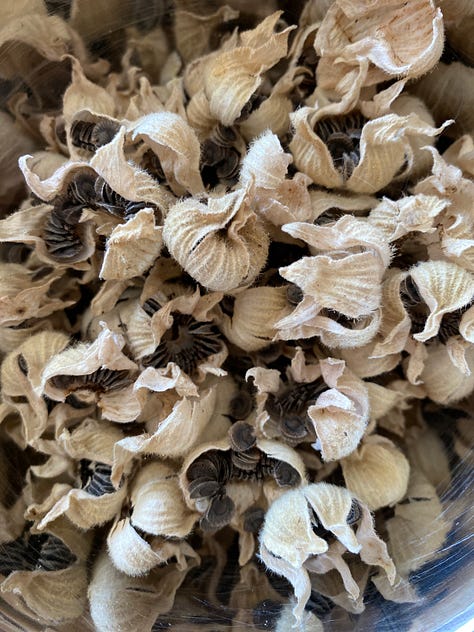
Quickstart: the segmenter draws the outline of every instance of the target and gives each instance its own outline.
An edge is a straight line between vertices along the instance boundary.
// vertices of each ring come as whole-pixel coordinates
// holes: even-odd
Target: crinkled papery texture
[[[87,418],[71,431],[65,428],[58,432],[57,441],[64,449],[67,454],[75,460],[86,459],[112,465],[115,444],[124,437],[123,431],[117,426],[112,423],[108,424],[103,420],[98,420],[91,418]]]
[[[113,96],[105,89],[89,80],[85,75],[79,60],[72,58],[72,80],[63,97],[63,114],[66,124],[71,124],[75,115],[82,110],[86,110],[109,117],[113,117],[116,112],[116,102]]]
[[[163,234],[164,241],[171,254],[192,277],[206,288],[213,290],[229,291],[242,285],[251,283],[258,274],[266,261],[269,240],[262,224],[253,210],[252,190],[242,188],[217,198],[209,198],[207,205],[191,197],[171,207],[165,220]]]
[[[291,314],[277,323],[278,337],[282,339],[303,338],[319,335],[324,343],[331,347],[348,347],[365,345],[378,331],[382,278],[390,258],[389,246],[380,230],[369,225],[367,220],[347,215],[330,226],[315,226],[303,223],[286,224],[283,229],[292,236],[306,241],[315,253],[327,251],[314,257],[303,257],[289,266],[280,268],[281,276],[303,289],[304,297]],[[332,309],[356,321],[345,326],[337,321],[337,317],[332,317]]]
[[[162,169],[171,188],[176,195],[183,195],[187,192],[196,195],[204,190],[199,168],[200,152],[200,145],[197,137],[192,127],[178,114],[163,111],[147,115],[128,125],[127,129],[134,141],[140,140],[150,147],[159,158]]]
[[[374,74],[373,82],[387,80],[390,76],[410,78],[417,77],[427,72],[435,65],[442,53],[444,41],[443,21],[441,11],[435,7],[431,0],[415,0],[408,3],[400,1],[386,0],[377,3],[364,0],[338,0],[329,7],[315,38],[315,48],[318,55],[335,63],[336,71],[338,64],[344,63],[354,65],[355,60],[366,58],[380,71]],[[318,72],[318,81],[324,81],[324,77]]]
[[[297,174],[290,180],[286,179],[288,165],[293,161],[290,154],[285,153],[277,136],[270,131],[266,131],[256,139],[252,143],[242,162],[240,174],[240,182],[245,187],[250,187],[253,182],[254,188],[255,202],[259,213],[277,226],[293,221],[304,221],[309,219],[312,214],[310,194],[308,190],[309,179],[302,174]]]
[[[63,276],[61,271],[52,270],[35,281],[35,271],[30,271],[23,265],[12,263],[0,263],[0,325],[7,326],[17,325],[31,318],[39,318],[50,315],[56,311],[61,310],[75,303],[75,299],[54,298],[48,294],[52,284]]]
[[[228,340],[246,351],[256,351],[268,346],[277,333],[276,322],[290,313],[292,308],[287,299],[287,290],[286,286],[280,287],[261,286],[244,290],[236,295],[233,310],[232,316],[223,313],[218,320],[219,325]]]
[[[262,74],[277,63],[287,53],[288,37],[292,27],[287,28],[277,33],[272,32],[282,13],[276,12],[266,18],[254,29],[240,34],[240,45],[212,56],[205,69],[204,76],[204,88],[212,115],[224,125],[229,127],[238,118],[244,106],[262,83]]]
[[[107,544],[109,555],[116,568],[127,575],[133,577],[138,577],[148,574],[155,566],[167,564],[172,558],[176,559],[178,568],[183,569],[187,568],[186,556],[191,557],[197,557],[190,545],[183,541],[167,541],[160,537],[149,538],[150,542],[146,539],[133,527],[129,518],[119,520],[112,526],[107,539]]]
[[[178,565],[171,563],[163,567],[153,570],[144,578],[132,578],[118,571],[104,552],[96,561],[88,591],[92,619],[96,628],[100,632],[109,632],[113,630],[127,630],[127,632],[141,632],[145,629],[151,629],[158,616],[171,610],[175,599],[176,592],[183,581],[190,566],[184,570],[180,569]]]
[[[162,243],[161,234],[162,228],[155,225],[155,216],[152,209],[142,209],[125,223],[115,227],[107,241],[107,246],[99,276],[105,280],[129,279],[142,274],[148,270],[159,255]]]
[[[435,489],[420,471],[414,468],[411,473],[407,496],[408,503],[398,504],[395,508],[395,515],[386,522],[386,526],[389,538],[389,549],[395,563],[398,572],[403,577],[407,578],[409,573],[418,569],[430,560],[435,559],[439,556],[439,551],[451,526],[451,521],[445,513]]]
[[[67,484],[56,483],[52,486],[50,494],[44,502],[30,505],[28,509],[28,518],[35,521],[39,530],[43,530],[51,523],[61,517],[66,517],[81,529],[89,529],[95,526],[104,524],[117,516],[127,495],[127,485],[123,484],[119,489],[110,493],[105,493],[100,496],[96,496],[82,489],[74,488]]]
[[[216,402],[216,387],[199,394],[199,397],[185,397],[177,402],[168,416],[156,424],[156,430],[152,433],[144,433],[134,436],[124,438],[115,445],[112,481],[118,483],[126,466],[137,456],[144,454],[157,455],[169,458],[183,458],[196,446],[203,431],[211,419]]]
[[[438,344],[428,350],[427,357],[424,362],[424,367],[420,376],[422,383],[428,397],[439,404],[445,405],[461,400],[472,392],[474,388],[474,348],[470,344],[464,352],[464,360],[468,372],[463,371],[454,364],[449,353],[449,349],[446,345]]]
[[[321,451],[322,458],[326,461],[337,460],[349,455],[355,449],[363,435],[369,418],[369,399],[367,390],[363,382],[352,373],[345,365],[345,361],[328,358],[320,361],[321,373],[324,380],[330,388],[319,395],[314,405],[308,408],[308,414],[314,426],[317,437],[315,448]]]
[[[381,341],[377,342],[371,354],[373,358],[382,358],[388,355],[401,352],[404,348],[410,335],[411,321],[403,303],[400,292],[400,287],[403,280],[407,275],[407,272],[402,272],[397,269],[390,269],[387,275],[382,288],[382,320],[380,328]]]
[[[27,443],[39,438],[46,428],[48,421],[48,413],[46,403],[42,397],[35,391],[34,386],[40,378],[42,371],[52,356],[62,351],[69,341],[69,336],[60,332],[39,332],[30,337],[4,358],[1,369],[2,396],[4,403],[9,403],[19,411],[23,421],[23,433]],[[24,398],[25,403],[15,403],[18,397]]]
[[[370,512],[365,505],[359,502],[362,514],[362,519],[356,534],[346,522],[353,502],[353,497],[346,489],[324,483],[318,483],[285,493],[273,502],[266,513],[264,525],[260,534],[260,557],[269,569],[283,576],[290,581],[293,586],[297,603],[293,610],[294,616],[299,620],[311,592],[311,586],[306,565],[311,570],[312,565],[318,565],[318,560],[327,565],[326,569],[319,569],[315,572],[326,572],[332,568],[337,568],[352,589],[354,599],[358,596],[359,589],[349,573],[348,579],[344,577],[347,567],[343,564],[341,555],[346,549],[359,554],[362,561],[369,565],[380,565],[385,571],[392,582],[396,572],[385,545],[375,533]],[[319,520],[323,526],[334,534],[338,540],[340,564],[328,552],[328,544],[313,533],[313,528]]]
[[[35,569],[31,571],[21,570],[13,572],[3,579],[0,585],[2,597],[19,612],[31,618],[35,621],[45,626],[58,624],[75,619],[83,614],[86,605],[87,585],[87,576],[86,561],[90,548],[90,538],[73,527],[65,521],[59,520],[48,528],[48,533],[61,540],[77,558],[71,565],[59,570],[53,570]],[[32,528],[31,533],[39,533]]]
[[[391,200],[385,197],[370,213],[368,221],[384,232],[387,241],[392,242],[412,232],[433,233],[436,229],[435,220],[444,209],[448,206],[449,202],[433,195],[418,194],[404,197],[398,200]]]
[[[442,261],[428,261],[419,264],[408,271],[410,275],[416,284],[420,294],[430,309],[430,314],[427,319],[423,331],[412,336],[417,340],[424,342],[437,335],[444,314],[455,311],[469,304],[474,298],[474,276],[456,264]]]
[[[401,500],[406,493],[410,468],[407,460],[401,451],[389,440],[377,435],[370,435],[351,455],[341,461],[345,483],[352,494],[361,500],[373,511],[385,506],[390,506]]]
[[[111,142],[98,149],[95,153],[89,164],[110,186],[113,190],[127,200],[139,202],[145,202],[158,207],[162,213],[166,213],[169,206],[174,200],[174,196],[164,187],[159,184],[152,176],[127,160],[124,149],[126,131],[122,126]]]
[[[138,366],[126,357],[121,350],[125,343],[123,336],[109,330],[104,322],[101,333],[93,343],[81,343],[74,347],[69,348],[53,357],[45,367],[40,379],[34,384],[35,390],[38,394],[46,394],[56,401],[64,401],[68,393],[68,389],[55,386],[51,379],[57,376],[87,376],[100,369],[108,369],[112,371],[126,370],[133,372]],[[107,391],[107,387],[97,393],[97,403],[106,419],[119,422],[127,422],[135,420],[141,411],[140,403],[133,390],[133,384],[125,385],[121,388]],[[86,390],[88,385],[83,385]]]
[[[345,112],[343,105],[339,106],[337,112],[332,112],[336,107],[332,104],[319,109],[308,107],[300,108],[290,116],[295,132],[289,146],[293,156],[295,166],[310,177],[314,183],[329,188],[344,188],[357,193],[375,193],[390,183],[407,160],[411,165],[413,154],[413,149],[409,139],[420,135],[430,137],[438,135],[443,128],[435,128],[428,124],[419,116],[413,113],[403,116],[392,113],[370,120],[363,125],[360,141],[360,161],[346,180],[337,168],[327,146],[317,133],[317,123],[325,117]]]

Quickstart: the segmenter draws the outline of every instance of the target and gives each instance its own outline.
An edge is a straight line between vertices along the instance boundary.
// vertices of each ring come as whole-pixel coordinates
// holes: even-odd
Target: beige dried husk
[[[353,66],[361,59],[368,60],[370,64],[366,85],[386,80],[390,77],[414,78],[426,73],[435,65],[442,53],[444,40],[443,21],[441,11],[435,7],[431,0],[416,0],[407,4],[388,0],[376,3],[363,0],[336,0],[327,10],[315,39],[315,49],[325,62],[323,67],[327,75],[318,67],[318,83],[328,82],[335,84],[344,78],[344,69]]]
[[[445,405],[451,403],[461,400],[472,392],[474,388],[474,350],[470,344],[464,351],[464,360],[467,370],[461,370],[453,363],[448,349],[445,345],[439,344],[429,350],[420,377],[427,395],[431,399],[437,403]]]
[[[167,180],[173,192],[177,195],[182,195],[187,192],[193,195],[201,193],[204,189],[199,170],[200,146],[195,133],[191,126],[180,115],[164,111],[145,116],[127,126],[127,131],[134,141],[141,140],[157,155]]]
[[[306,364],[303,352],[299,348],[292,362],[289,374],[296,383],[311,382],[321,377],[328,388],[319,395],[314,404],[308,407],[307,413],[316,433],[317,440],[313,447],[321,452],[322,458],[326,461],[334,461],[349,455],[357,446],[365,431],[369,416],[369,396],[363,381],[350,371],[343,360],[332,358],[324,358],[317,364]],[[246,379],[253,377],[257,392],[257,414],[256,425],[264,435],[275,437],[269,415],[264,407],[269,393],[277,393],[280,387],[278,371],[254,367],[247,372]]]
[[[385,506],[390,506],[400,501],[405,495],[407,488],[410,468],[407,460],[401,451],[389,440],[377,435],[370,435],[352,454],[341,461],[341,465],[346,486],[354,496],[361,500],[373,511]]]
[[[286,178],[288,166],[292,161],[291,155],[284,152],[277,135],[268,130],[258,137],[254,139],[242,162],[240,174],[240,182],[245,188],[254,184],[254,202],[259,214],[277,226],[296,221],[305,221],[311,218],[312,212],[311,195],[308,190],[309,179],[302,174],[296,174],[291,180]]]
[[[114,228],[107,241],[107,246],[99,276],[106,280],[125,280],[142,274],[148,270],[159,255],[162,244],[161,234],[162,228],[156,225],[155,215],[152,209],[142,209],[125,223]]]
[[[261,286],[244,290],[236,295],[233,310],[232,316],[222,313],[217,321],[227,339],[245,351],[256,351],[269,345],[277,333],[276,323],[290,313],[293,307],[287,300],[287,290],[286,286],[280,287]]]
[[[123,335],[110,331],[103,322],[102,330],[96,340],[92,343],[81,343],[74,347],[69,348],[53,357],[45,367],[38,381],[34,384],[35,390],[38,394],[46,394],[55,401],[64,401],[68,393],[68,389],[55,386],[51,380],[56,376],[82,376],[89,375],[102,368],[114,371],[128,370],[131,376],[138,366],[122,353],[125,342]],[[124,423],[135,420],[141,412],[140,402],[133,390],[133,383],[118,390],[91,393],[101,411],[103,417],[119,423]]]
[[[205,204],[196,199],[189,198],[172,206],[165,219],[163,234],[164,241],[170,252],[187,273],[209,290],[230,291],[242,285],[250,284],[256,277],[266,261],[269,241],[265,229],[252,208],[252,191],[246,188],[242,188],[219,197],[210,197]]]
[[[406,432],[406,442],[408,458],[413,468],[421,472],[434,487],[439,491],[446,489],[451,481],[451,474],[448,454],[444,445],[437,433],[428,426],[420,428],[412,427]]]
[[[264,526],[260,535],[260,556],[269,569],[285,577],[292,584],[297,602],[292,612],[296,619],[300,619],[306,602],[311,594],[311,586],[308,571],[323,573],[335,567],[341,574],[345,586],[356,600],[359,595],[359,588],[352,578],[349,570],[342,558],[342,554],[346,549],[359,554],[362,561],[369,565],[377,565],[382,567],[392,583],[395,577],[395,570],[384,543],[375,533],[370,512],[364,504],[359,502],[362,513],[361,522],[355,534],[346,521],[352,505],[353,497],[346,489],[325,483],[317,483],[284,494],[271,505],[266,514]],[[320,520],[324,528],[332,532],[338,540],[335,547],[329,547],[325,540],[315,535],[312,528],[315,520]]]
[[[309,176],[314,183],[330,189],[343,188],[356,193],[373,194],[389,184],[400,171],[406,176],[414,169],[418,170],[416,139],[421,136],[425,145],[427,138],[435,137],[445,127],[435,128],[424,120],[424,117],[413,111],[405,115],[396,114],[396,101],[390,106],[385,107],[381,112],[369,113],[369,105],[361,105],[361,110],[369,115],[369,120],[363,125],[360,140],[360,159],[350,175],[345,175],[337,169],[327,146],[317,132],[317,124],[325,118],[348,113],[354,108],[355,103],[346,104],[348,96],[339,103],[332,103],[317,107],[302,107],[290,116],[295,132],[289,146],[294,158],[294,164],[301,171]]]
[[[96,561],[88,591],[90,610],[93,622],[99,632],[109,632],[113,630],[127,630],[127,632],[141,632],[145,629],[151,629],[158,615],[168,612],[172,608],[177,590],[185,578],[188,569],[182,570],[175,564],[171,563],[166,566],[153,570],[145,577],[132,578],[118,571],[104,552]]]
[[[154,431],[124,438],[117,442],[114,449],[113,481],[118,482],[124,470],[133,458],[142,455],[153,455],[170,458],[184,458],[199,443],[207,425],[211,422],[217,398],[217,389],[214,387],[193,396],[184,398],[177,401],[169,415],[155,424]],[[219,433],[214,424],[213,428],[216,433],[216,439],[224,436],[227,430],[226,424]],[[179,435],[180,441],[175,440]]]
[[[323,343],[330,347],[355,347],[367,344],[377,333],[380,319],[381,281],[390,259],[390,248],[381,231],[365,219],[346,215],[333,224],[321,226],[304,223],[292,223],[284,226],[283,230],[292,236],[304,240],[310,247],[313,257],[303,257],[291,265],[280,269],[281,276],[300,287],[304,294],[303,299],[289,316],[277,323],[279,339],[287,339],[320,336]],[[323,309],[336,311],[353,320],[353,326],[345,326],[325,312],[321,313]]]
[[[35,148],[35,141],[16,125],[14,120],[10,115],[5,112],[0,112],[0,142],[3,149],[0,164],[2,172],[2,178],[0,186],[0,203],[7,208],[11,203],[15,202],[22,193],[24,188],[24,183],[20,173],[17,167],[17,160],[22,154],[33,152]]]
[[[395,516],[386,522],[386,527],[388,534],[388,546],[398,572],[402,577],[407,578],[409,573],[416,570],[429,561],[439,557],[439,551],[451,526],[451,522],[445,517],[442,506],[434,488],[419,470],[412,468],[407,495],[408,503],[398,504],[395,508]]]
[[[48,527],[47,532],[61,539],[75,555],[77,559],[72,565],[60,570],[51,570],[15,571],[1,581],[0,588],[2,597],[18,611],[33,619],[43,625],[56,624],[75,619],[83,614],[86,605],[87,583],[86,561],[90,550],[91,539],[87,535],[82,533],[66,521],[60,520]],[[39,533],[32,528],[31,533]]]
[[[226,126],[231,126],[240,115],[243,108],[262,83],[263,79],[262,75],[287,54],[288,39],[292,26],[274,34],[274,29],[282,12],[275,12],[262,21],[255,29],[240,33],[232,48],[212,54],[203,63],[204,92],[209,104],[209,109],[212,116]]]

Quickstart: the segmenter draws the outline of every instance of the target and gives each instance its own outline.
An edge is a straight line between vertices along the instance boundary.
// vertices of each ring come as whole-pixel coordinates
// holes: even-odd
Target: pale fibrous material
[[[367,628],[364,616],[383,600],[424,608],[418,582],[439,559],[454,522],[468,542],[468,526],[449,485],[459,484],[451,466],[468,457],[472,441],[474,382],[474,156],[472,2],[449,0],[268,0],[264,2],[72,0],[4,0],[0,9],[1,174],[0,183],[0,475],[0,592],[19,628],[121,632],[273,629],[277,632]]]

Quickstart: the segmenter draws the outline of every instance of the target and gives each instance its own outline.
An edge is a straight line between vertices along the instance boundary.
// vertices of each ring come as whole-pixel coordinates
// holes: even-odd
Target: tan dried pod
[[[398,504],[395,508],[395,516],[385,523],[389,538],[389,548],[398,571],[402,577],[407,577],[410,571],[416,570],[429,561],[439,556],[439,550],[442,545],[451,526],[451,521],[444,516],[443,508],[434,488],[419,470],[412,468],[407,496],[408,503]]]
[[[421,428],[413,426],[407,430],[406,437],[407,454],[412,467],[420,471],[435,488],[440,491],[447,488],[451,480],[451,474],[448,455],[444,445],[439,436],[433,429],[428,426]]]
[[[380,70],[377,81],[383,80],[389,76],[412,78],[419,76],[427,72],[435,65],[442,53],[444,39],[443,22],[441,11],[435,7],[431,0],[416,0],[407,5],[386,0],[376,3],[363,0],[337,0],[329,8],[316,35],[315,46],[318,55],[332,59],[354,64],[354,60],[361,57],[366,58]]]
[[[145,629],[151,629],[158,615],[168,612],[172,608],[177,590],[185,578],[187,570],[180,570],[176,564],[170,564],[164,567],[152,570],[146,577],[132,578],[118,571],[108,557],[106,553],[102,553],[96,561],[88,591],[91,616],[94,624],[99,632],[109,632],[113,630],[127,630],[127,632],[141,632]]]
[[[218,291],[230,291],[242,285],[251,283],[256,277],[265,263],[268,251],[268,237],[262,224],[252,209],[252,191],[242,188],[217,198],[209,198],[206,204],[192,198],[187,199],[172,206],[165,219],[163,234],[164,241],[171,254],[192,277],[206,288]]]
[[[224,125],[231,126],[241,114],[244,107],[263,82],[263,73],[276,64],[287,52],[289,34],[293,27],[289,27],[275,34],[274,27],[280,18],[281,12],[276,12],[263,20],[255,29],[240,33],[240,44],[233,49],[221,52],[211,58],[205,68],[204,81],[204,87],[212,115]]]
[[[370,212],[369,221],[383,231],[388,242],[392,242],[412,232],[433,233],[436,229],[435,220],[448,205],[447,201],[433,195],[418,194],[404,197],[396,201],[385,198]]]
[[[58,624],[75,619],[83,614],[86,603],[87,583],[86,559],[90,550],[90,538],[65,521],[60,520],[53,523],[44,535],[32,528],[30,532],[30,538],[40,537],[39,541],[32,543],[37,559],[36,564],[25,560],[22,570],[15,570],[2,580],[0,587],[3,599],[12,605],[18,611],[45,625]],[[18,559],[18,551],[16,557],[12,559],[13,565]],[[25,539],[22,546],[26,545]]]
[[[474,176],[474,138],[469,134],[465,134],[452,143],[443,154],[443,158],[446,162],[459,168],[464,173],[470,176]]]
[[[403,498],[407,489],[410,467],[408,461],[400,450],[389,440],[377,435],[370,435],[352,454],[341,461],[344,478],[347,487],[354,495],[365,503],[371,511],[395,504]]]
[[[474,297],[474,276],[456,264],[443,261],[427,261],[409,269],[409,274],[415,283],[421,297],[430,309],[430,313],[426,320],[423,331],[413,334],[414,339],[424,342],[439,333],[444,315],[463,309],[469,306]],[[449,329],[448,335],[452,332]]]
[[[365,122],[358,122],[359,112],[348,112],[343,102],[319,108],[303,107],[290,115],[295,133],[289,146],[294,158],[295,166],[310,177],[314,183],[329,188],[343,188],[358,193],[373,194],[389,184],[403,166],[407,155],[410,166],[413,160],[412,136],[433,137],[440,133],[443,128],[435,128],[428,124],[416,113],[410,113],[405,116],[389,113]],[[337,133],[341,133],[348,137],[352,149],[343,151],[335,142]],[[355,145],[350,137],[358,127],[361,131]],[[323,137],[331,141],[333,149],[334,159]]]
[[[470,345],[465,351],[464,359],[469,371],[467,374],[455,366],[450,358],[448,349],[445,345],[439,344],[429,349],[420,377],[427,395],[431,399],[440,404],[444,404],[453,403],[462,399],[471,393],[474,387],[474,350]]]
[[[449,136],[456,138],[463,134],[474,134],[474,117],[472,111],[472,101],[474,97],[472,90],[474,71],[471,67],[465,65],[458,60],[450,64],[439,63],[431,73],[419,81],[414,87],[416,94],[423,99],[432,112],[436,122],[443,121],[449,118],[454,118],[455,122],[452,126],[448,127],[445,133]]]
[[[156,566],[167,564],[173,558],[177,560],[177,566],[183,570],[187,567],[186,556],[191,557],[197,556],[189,545],[183,541],[167,541],[162,538],[143,538],[132,526],[129,517],[116,522],[112,527],[107,538],[107,544],[109,555],[116,568],[127,575],[133,577],[146,575]]]
[[[271,287],[263,286],[244,290],[236,295],[231,317],[223,313],[219,324],[228,340],[246,351],[256,351],[269,345],[277,333],[276,322],[290,313],[293,307],[287,300],[287,287]]]
[[[167,181],[176,195],[182,195],[188,192],[194,195],[201,193],[204,189],[199,170],[200,147],[199,142],[193,129],[182,117],[177,114],[165,111],[147,115],[128,125],[127,130],[133,141],[142,140],[158,157]]]
[[[112,232],[107,241],[107,246],[99,276],[106,280],[116,280],[129,279],[142,274],[148,270],[159,255],[162,243],[161,236],[162,228],[155,224],[155,215],[152,209],[142,209],[124,224],[117,226]]]
[[[57,443],[62,446],[67,454],[74,459],[79,460],[84,458],[94,461],[111,465],[113,463],[113,459],[115,444],[123,438],[123,432],[120,428],[113,424],[91,418],[85,418],[78,426],[71,430],[64,428],[57,433]]]
[[[148,173],[127,160],[125,153],[125,128],[121,127],[113,139],[107,144],[97,150],[89,163],[98,175],[102,177],[112,190],[127,200],[135,202],[149,203],[151,207],[157,206],[161,213],[165,214],[169,206],[175,199],[169,190],[159,184],[156,179]]]
[[[187,455],[198,443],[205,428],[211,419],[216,402],[216,388],[212,388],[193,397],[186,397],[177,401],[169,415],[155,424],[156,428],[152,431],[135,436],[123,438],[115,445],[113,475],[112,480],[118,483],[126,466],[137,456],[141,454],[157,455],[170,458],[181,458]],[[179,435],[180,441],[175,440]]]
[[[154,462],[142,467],[132,486],[130,498],[132,507],[131,522],[133,526],[147,533],[158,536],[181,538],[189,534],[194,525],[198,515],[189,511],[185,504],[179,485],[176,471],[169,466],[159,462]]]
[[[188,63],[194,59],[210,52],[212,38],[215,33],[227,27],[227,23],[238,17],[238,12],[229,6],[225,5],[208,14],[199,13],[178,8],[174,14],[175,20],[174,30],[176,39],[176,46],[184,61]]]

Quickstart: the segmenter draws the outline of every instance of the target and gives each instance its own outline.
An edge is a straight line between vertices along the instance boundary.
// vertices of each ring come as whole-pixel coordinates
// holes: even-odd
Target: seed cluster
[[[6,483],[0,490],[0,588],[3,598],[22,615],[49,629],[81,625],[86,617],[99,632],[216,629],[324,630],[335,620],[349,628],[372,597],[421,609],[414,573],[440,553],[453,521],[441,504],[455,466],[471,449],[474,381],[474,150],[470,86],[474,84],[471,43],[458,33],[474,20],[472,8],[456,0],[251,2],[110,1],[105,20],[102,3],[77,0],[67,3],[30,0],[8,3],[0,33],[0,90],[10,93],[0,117],[0,137],[8,150],[2,158],[0,237],[0,471]]]

